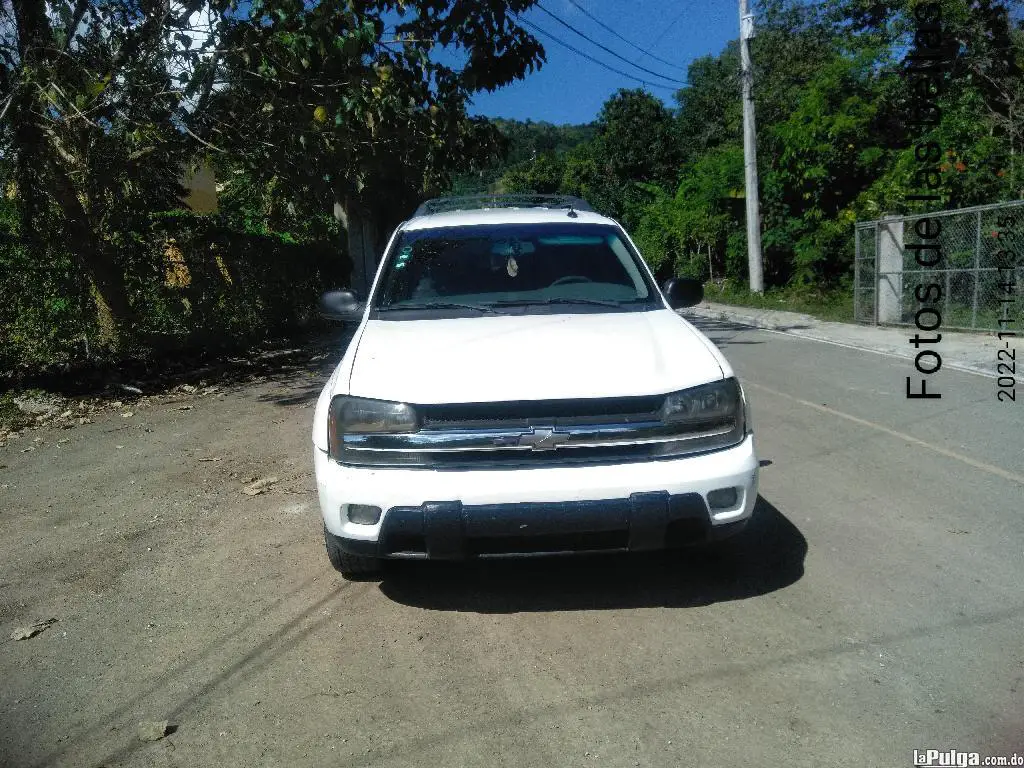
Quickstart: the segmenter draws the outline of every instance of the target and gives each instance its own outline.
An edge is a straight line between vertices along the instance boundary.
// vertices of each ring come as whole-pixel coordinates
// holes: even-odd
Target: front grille
[[[488,403],[421,405],[416,407],[423,430],[438,430],[484,428],[529,428],[535,426],[578,426],[599,423],[615,423],[628,424],[656,421],[664,400],[664,395],[649,396],[531,401],[508,401]]]
[[[681,424],[662,421],[661,414],[666,395],[630,397],[456,404],[414,405],[421,422],[416,432],[389,434],[344,434],[337,459],[348,466],[428,468],[437,470],[508,469],[648,461],[709,452],[739,444],[744,434],[742,410],[700,423]]]
[[[433,452],[419,455],[421,465],[440,470],[491,469],[515,469],[598,464],[648,460],[659,457],[656,452],[658,445],[631,445],[570,448],[539,452],[511,450]]]

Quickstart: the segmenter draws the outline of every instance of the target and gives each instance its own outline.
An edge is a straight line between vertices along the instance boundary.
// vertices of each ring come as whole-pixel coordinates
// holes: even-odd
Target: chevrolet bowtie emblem
[[[528,446],[534,451],[540,451],[553,450],[570,439],[570,434],[567,432],[561,432],[554,429],[546,428],[531,428],[530,432],[521,434],[518,439],[518,446]]]

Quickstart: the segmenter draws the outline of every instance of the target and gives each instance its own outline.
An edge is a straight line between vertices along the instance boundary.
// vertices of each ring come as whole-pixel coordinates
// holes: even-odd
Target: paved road
[[[380,765],[563,766],[910,765],[913,748],[971,749],[998,754],[1024,750],[1024,407],[996,403],[993,381],[975,375],[941,371],[942,401],[907,402],[902,395],[907,362],[726,324],[707,324],[749,389],[764,466],[756,524],[731,552],[680,557],[575,559],[462,566],[404,563],[379,583],[342,583],[322,554],[309,466],[308,422],[327,361],[319,358],[261,381],[235,383],[224,394],[162,401],[70,431],[42,432],[38,450],[22,454],[25,437],[0,451],[0,637],[33,620],[55,617],[60,621],[32,639],[0,645],[0,766]],[[137,721],[165,719],[178,726],[163,742],[143,743],[135,735]],[[245,480],[269,475],[281,479],[267,494],[241,495]]]

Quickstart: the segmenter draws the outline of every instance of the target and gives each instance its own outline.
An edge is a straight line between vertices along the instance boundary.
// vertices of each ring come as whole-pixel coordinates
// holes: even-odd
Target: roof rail
[[[592,212],[593,208],[583,199],[571,196],[547,194],[518,193],[516,194],[486,194],[437,198],[425,201],[415,210],[414,217],[446,212],[500,208],[536,208],[569,209]]]

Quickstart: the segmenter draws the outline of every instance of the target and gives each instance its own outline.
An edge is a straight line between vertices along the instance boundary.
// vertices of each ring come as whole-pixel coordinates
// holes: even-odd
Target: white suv
[[[346,576],[374,572],[386,558],[457,558],[609,550],[650,550],[723,538],[743,528],[755,505],[759,467],[744,393],[720,350],[674,310],[700,302],[703,288],[694,281],[671,279],[660,290],[626,231],[576,198],[527,197],[446,198],[426,203],[393,233],[365,303],[350,290],[325,293],[320,306],[326,316],[359,323],[347,351],[320,395],[313,423],[314,463],[329,559]]]

